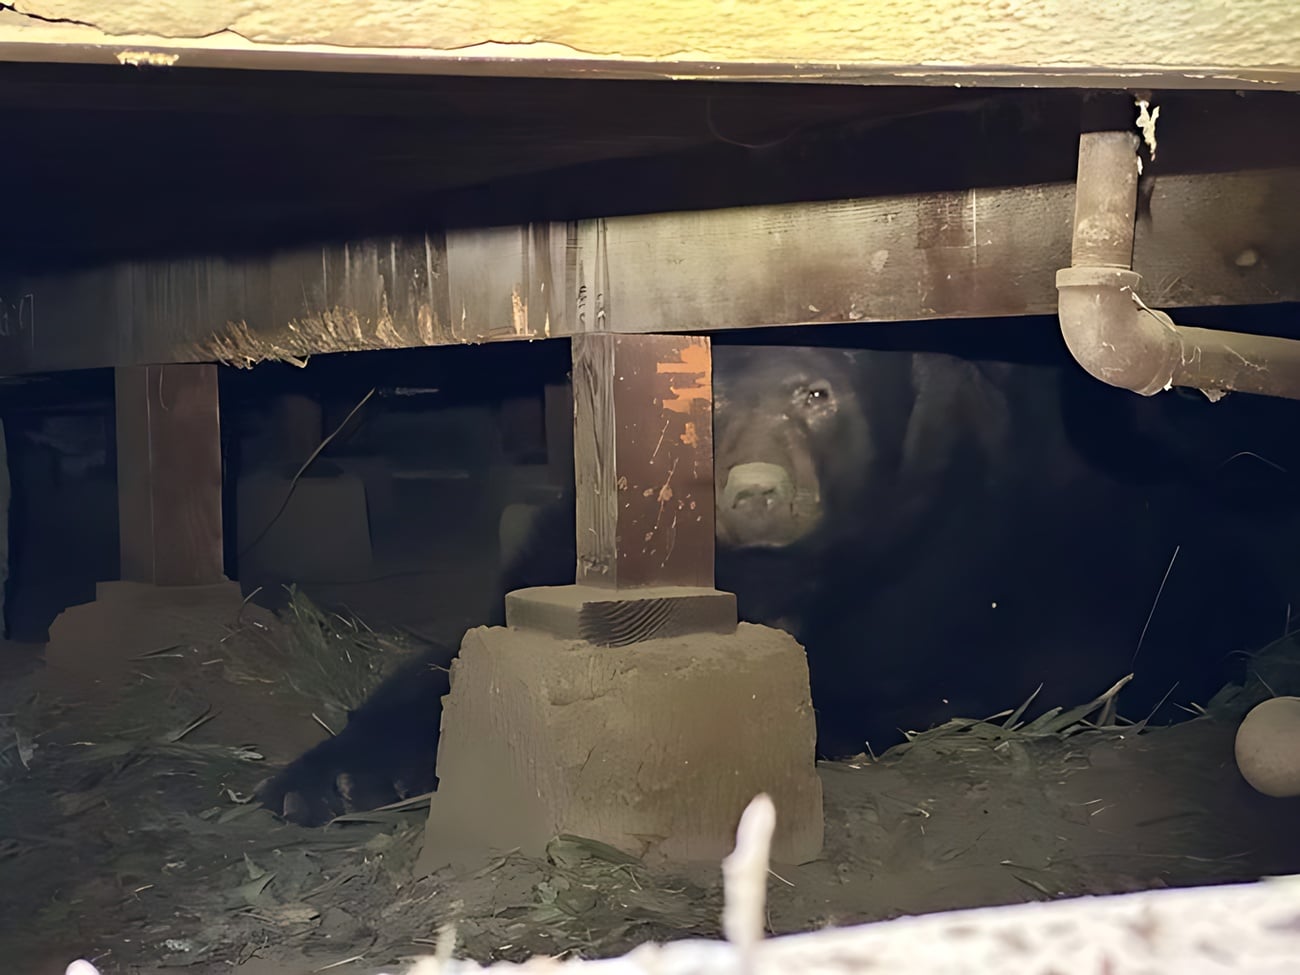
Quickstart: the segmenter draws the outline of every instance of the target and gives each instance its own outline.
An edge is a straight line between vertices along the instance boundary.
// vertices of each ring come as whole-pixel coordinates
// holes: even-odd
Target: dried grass
[[[360,706],[379,684],[417,648],[415,642],[400,634],[375,631],[352,615],[345,616],[323,610],[295,587],[287,587],[290,602],[279,615],[282,625],[274,635],[260,630],[261,639],[232,646],[228,654],[227,673],[238,679],[274,684],[284,682],[305,699],[319,704],[320,711],[330,715],[340,724],[348,712]]]
[[[1300,631],[1291,631],[1259,651],[1245,655],[1247,659],[1247,674],[1244,683],[1227,685],[1206,704],[1205,711],[1213,716],[1228,720],[1238,720],[1258,704],[1273,697],[1300,695]]]
[[[914,746],[949,741],[985,748],[1014,740],[1055,739],[1062,740],[1085,731],[1111,731],[1131,733],[1144,729],[1146,721],[1130,722],[1117,716],[1118,693],[1134,678],[1130,673],[1088,703],[1068,709],[1054,706],[1030,722],[1023,721],[1023,717],[1038,694],[1041,686],[1017,708],[1002,711],[983,719],[954,718],[929,730],[906,732],[906,741],[890,749],[885,755],[899,756]]]

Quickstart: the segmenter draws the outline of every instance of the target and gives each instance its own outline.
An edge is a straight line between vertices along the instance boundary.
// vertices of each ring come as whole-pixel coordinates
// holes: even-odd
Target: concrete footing
[[[432,801],[421,871],[436,870],[467,844],[540,854],[551,837],[567,833],[598,840],[636,855],[715,862],[731,850],[739,815],[758,792],[771,794],[778,812],[772,859],[784,863],[804,863],[820,854],[823,836],[822,792],[814,761],[815,729],[805,652],[789,634],[761,626],[741,624],[727,633],[699,633],[651,639],[618,648],[521,628],[476,628],[466,633],[444,706],[438,762],[439,789]]]

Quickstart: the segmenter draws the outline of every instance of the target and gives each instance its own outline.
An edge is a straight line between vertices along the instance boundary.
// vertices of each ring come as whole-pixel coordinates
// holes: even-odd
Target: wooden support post
[[[822,790],[815,766],[815,732],[806,654],[788,633],[737,622],[735,596],[714,590],[714,514],[711,344],[707,337],[589,333],[573,338],[574,440],[577,546],[577,585],[517,590],[506,596],[507,627],[471,629],[451,670],[451,689],[444,701],[437,765],[439,784],[417,873],[441,867],[448,850],[479,843],[539,855],[551,837],[564,832],[587,836],[643,857],[650,849],[667,858],[706,859],[730,849],[737,816],[757,793],[771,796],[778,812],[773,858],[801,864],[819,856],[823,839]],[[498,770],[485,784],[482,768]]]
[[[589,334],[573,337],[574,462],[577,526],[576,586],[525,590],[507,595],[507,622],[601,645],[624,645],[685,632],[733,632],[736,625],[735,595],[713,590],[714,518],[711,342],[706,336]]]
[[[707,336],[589,334],[573,338],[578,547],[577,583],[606,588],[686,586],[713,587],[714,541],[711,345]]]
[[[187,586],[223,583],[222,470],[216,365],[184,365],[127,366],[116,370],[117,470],[119,504],[121,579],[161,586]]]

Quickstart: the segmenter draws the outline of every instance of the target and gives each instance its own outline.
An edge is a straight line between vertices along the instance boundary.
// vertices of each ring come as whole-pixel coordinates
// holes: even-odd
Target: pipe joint
[[[1147,308],[1137,297],[1142,278],[1132,268],[1137,178],[1136,137],[1127,131],[1082,133],[1080,143],[1071,267],[1057,271],[1058,311],[1062,335],[1072,356],[1090,375],[1107,384],[1149,396],[1176,386],[1199,389],[1215,400],[1229,390],[1300,399],[1300,341],[1176,325],[1167,314]]]
[[[1169,388],[1181,357],[1181,344],[1171,324],[1144,308],[1135,298],[1142,279],[1136,272],[1112,267],[1070,267],[1057,272],[1058,310],[1063,336],[1072,355],[1087,372],[1102,382],[1149,396]]]

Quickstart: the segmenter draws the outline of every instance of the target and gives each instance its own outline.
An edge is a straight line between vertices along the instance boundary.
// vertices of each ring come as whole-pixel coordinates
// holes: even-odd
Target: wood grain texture
[[[752,325],[892,321],[1049,314],[1057,312],[1054,268],[1069,267],[1074,195],[1072,182],[843,201],[626,218],[583,224],[580,254],[608,254],[611,331],[722,330],[746,321]],[[1300,295],[1300,224],[1284,201],[1300,199],[1300,168],[1268,172],[1154,179],[1149,210],[1138,224],[1133,267],[1146,278],[1149,302],[1164,308],[1294,300]],[[1248,248],[1269,252],[1268,265],[1238,266],[1237,258]]]
[[[613,335],[576,335],[572,340],[574,415],[574,459],[577,526],[577,556],[576,579],[578,583],[613,588],[617,586],[618,513],[616,480],[615,437],[616,426],[614,398],[615,374],[615,348]]]
[[[19,0],[0,22],[0,53],[9,58],[106,61],[120,53],[126,63],[197,64],[422,72],[451,71],[535,73],[656,71],[663,76],[756,74],[775,77],[828,77],[908,84],[947,83],[974,75],[1009,84],[1095,84],[1106,78],[1116,88],[1159,77],[1165,86],[1196,84],[1300,83],[1300,32],[1290,0],[1240,0],[1208,16],[1199,0],[1171,0],[1159,6],[1131,0],[1082,7],[1067,0],[890,0],[848,5],[831,0],[774,0],[745,4],[701,4],[692,0],[626,0],[562,5],[536,0],[487,5],[476,0],[258,0],[236,4],[212,0],[118,0]]]
[[[506,618],[508,626],[542,631],[563,639],[581,640],[596,646],[628,646],[649,640],[676,637],[694,633],[734,634],[738,622],[735,594],[697,587],[643,587],[631,592],[575,585],[569,586],[527,588],[506,594]]]
[[[224,582],[222,482],[217,370],[213,365],[157,365],[118,369],[116,377],[117,430],[121,579],[161,586],[193,586]]]
[[[1074,184],[1051,184],[637,216],[363,240],[261,256],[130,263],[74,272],[0,276],[0,373],[168,362],[221,361],[239,365],[327,352],[552,337],[588,332],[710,331],[763,326],[1056,314],[1055,272],[1069,264]],[[1145,277],[1144,298],[1155,308],[1300,301],[1300,224],[1293,218],[1300,189],[1300,166],[1238,173],[1161,176],[1151,181],[1149,204],[1139,215],[1133,266]]]
[[[650,586],[712,587],[714,543],[711,352],[709,339],[692,336],[584,334],[573,338],[573,376],[575,411],[574,455],[577,505],[578,584],[620,589]]]

